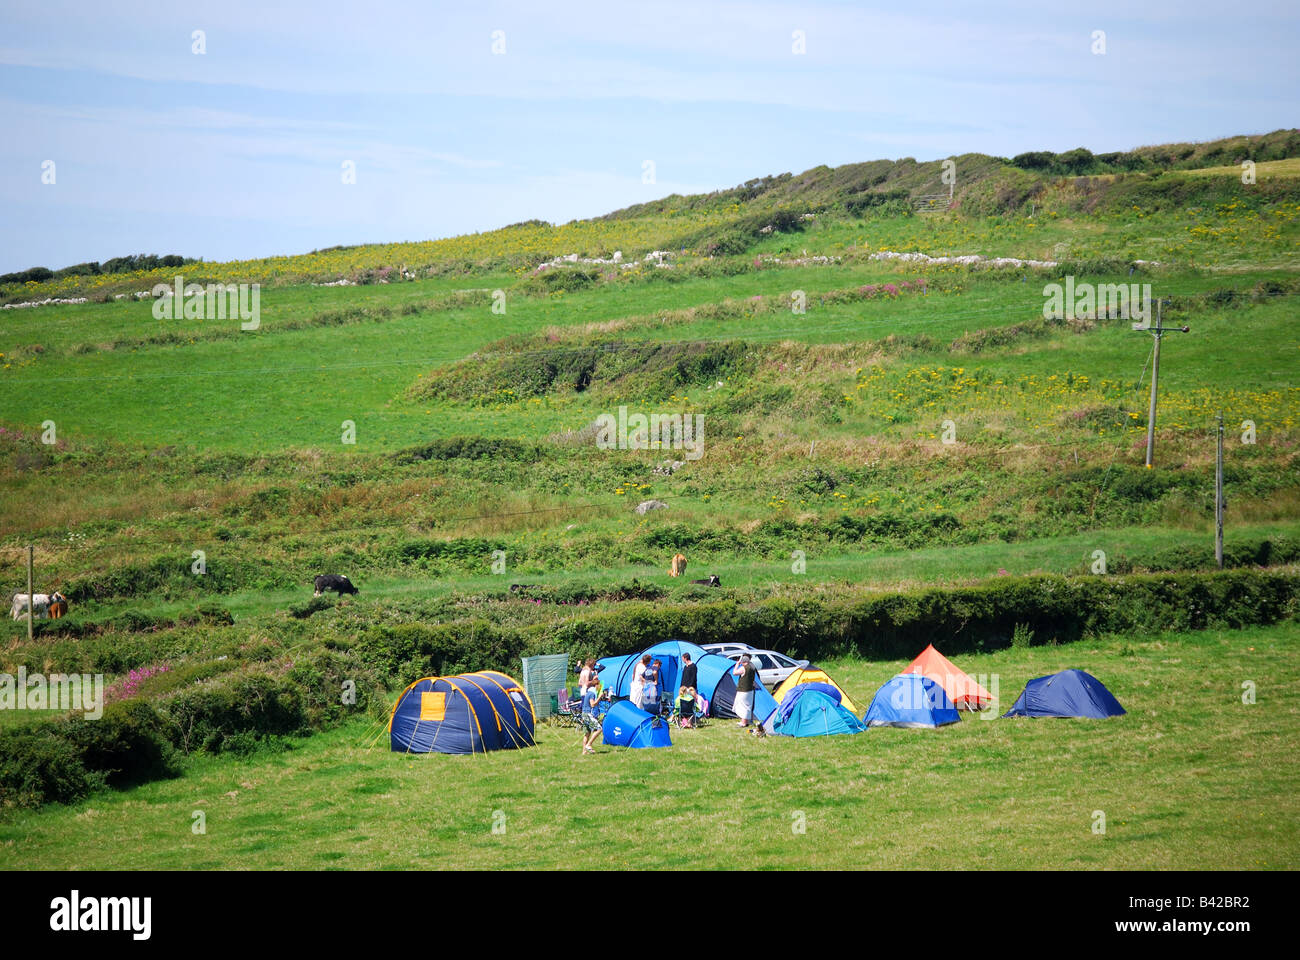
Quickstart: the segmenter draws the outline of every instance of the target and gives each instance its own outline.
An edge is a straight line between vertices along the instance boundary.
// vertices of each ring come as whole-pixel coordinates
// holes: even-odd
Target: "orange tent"
[[[958,709],[976,710],[991,702],[992,696],[987,690],[936,650],[933,645],[929,645],[901,672],[905,674],[919,673],[931,679],[941,686]]]

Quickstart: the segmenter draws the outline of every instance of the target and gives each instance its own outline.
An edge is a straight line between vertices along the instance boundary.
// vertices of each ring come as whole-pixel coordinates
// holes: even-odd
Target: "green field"
[[[69,618],[0,627],[0,672],[93,672],[120,686],[133,670],[159,670],[113,708],[115,747],[60,719],[0,712],[0,867],[568,867],[594,849],[638,866],[935,866],[935,854],[970,867],[1295,868],[1294,750],[1300,569],[1300,336],[1300,190],[1288,131],[1179,151],[1146,148],[1069,177],[968,154],[953,210],[914,214],[907,197],[938,192],[939,162],[883,161],[766,180],[704,197],[674,197],[570,225],[528,224],[450,240],[339,249],[264,260],[1,284],[0,577],[9,596],[25,586],[27,544],[35,546],[36,589],[68,594]],[[934,734],[878,730],[850,739],[754,742],[725,723],[679,736],[672,752],[579,758],[574,734],[544,728],[535,752],[474,758],[398,758],[368,744],[395,693],[418,676],[492,667],[518,675],[521,655],[618,655],[666,638],[754,640],[827,664],[860,702],[929,641],[974,673],[998,673],[1005,706],[1028,678],[1075,665],[1100,676],[1131,712],[1114,722],[968,722]],[[1173,332],[1163,339],[1155,466],[1143,467],[1152,340],[1122,316],[1045,317],[1049,286],[1147,284]],[[156,319],[141,292],[180,273],[190,282],[260,283],[260,328],[244,332],[236,319]],[[702,448],[602,449],[592,423],[619,410],[703,417]],[[1226,573],[1213,575],[1215,429],[1225,418]],[[1234,152],[1246,142],[1268,152],[1253,186],[1229,175]],[[348,573],[360,595],[312,601],[313,575]],[[1052,265],[881,258],[881,252],[1051,260]],[[670,557],[689,557],[688,579],[718,574],[719,590],[668,578]],[[690,861],[666,842],[688,830],[697,841]],[[728,840],[741,823],[757,828],[743,852]],[[345,680],[360,691],[355,710],[337,699]],[[192,811],[208,812],[208,834],[190,834]],[[156,747],[162,757],[145,772],[127,770]],[[1258,704],[1240,703],[1244,680],[1258,683]],[[505,811],[507,834],[490,834],[492,811]],[[1092,810],[1106,811],[1107,834],[1092,834]],[[790,833],[794,810],[807,814],[807,833]],[[88,302],[13,307],[52,296]]]
[[[576,731],[544,727],[536,749],[466,757],[396,755],[369,743],[382,728],[362,718],[266,757],[195,761],[183,777],[89,800],[67,809],[18,816],[0,826],[0,867],[60,869],[561,869],[606,863],[649,868],[1014,869],[1296,869],[1300,864],[1300,775],[1292,759],[1300,711],[1300,627],[1290,624],[1273,628],[1116,638],[963,658],[960,665],[972,674],[997,676],[1004,710],[1027,679],[1072,665],[1102,676],[1129,713],[1109,720],[984,720],[974,716],[937,731],[877,729],[849,737],[757,740],[725,720],[696,731],[674,731],[672,749],[637,751],[600,747],[596,757],[580,757]],[[851,661],[826,665],[851,695],[863,701],[904,663]],[[1256,683],[1256,703],[1242,704],[1244,681]],[[206,834],[192,833],[195,811],[204,812]],[[1105,833],[1094,832],[1097,810],[1105,815]]]

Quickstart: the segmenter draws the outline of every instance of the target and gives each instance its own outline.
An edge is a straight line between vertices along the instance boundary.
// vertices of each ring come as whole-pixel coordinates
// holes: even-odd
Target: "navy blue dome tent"
[[[1125,710],[1105,686],[1093,676],[1081,670],[1072,669],[1051,675],[1030,680],[1011,708],[1002,716],[1102,718],[1126,714]]]
[[[394,704],[389,726],[391,750],[396,752],[466,754],[534,746],[535,715],[532,703],[520,684],[505,674],[493,670],[445,677],[425,677],[409,685]]]

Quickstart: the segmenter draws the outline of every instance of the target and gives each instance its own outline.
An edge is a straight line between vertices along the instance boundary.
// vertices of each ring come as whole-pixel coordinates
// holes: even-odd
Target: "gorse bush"
[[[508,438],[489,438],[478,436],[458,436],[438,439],[426,445],[408,448],[395,455],[396,462],[405,463],[459,459],[534,462],[542,457],[542,450],[535,444],[531,444]]]

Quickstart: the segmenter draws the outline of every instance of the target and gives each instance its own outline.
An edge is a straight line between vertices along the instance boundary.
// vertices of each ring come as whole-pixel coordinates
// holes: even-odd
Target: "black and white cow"
[[[319,597],[326,591],[333,590],[340,596],[344,594],[359,594],[358,590],[345,575],[326,574],[314,577],[314,585],[315,591],[314,596]]]
[[[698,579],[690,581],[693,584],[704,585],[714,587],[720,587],[720,578],[716,575],[711,575],[705,579]]]

